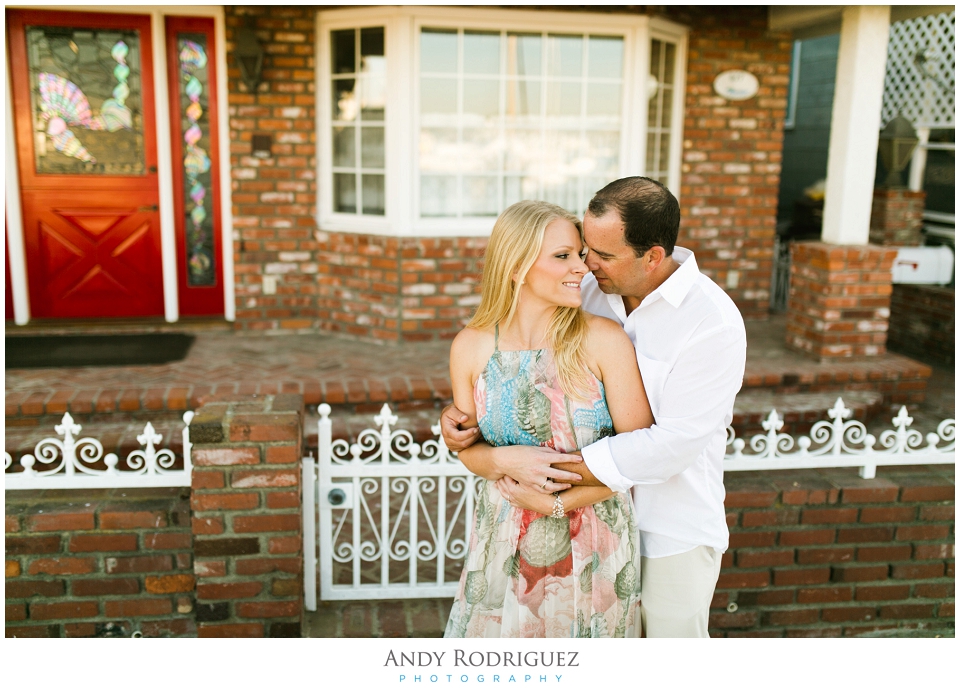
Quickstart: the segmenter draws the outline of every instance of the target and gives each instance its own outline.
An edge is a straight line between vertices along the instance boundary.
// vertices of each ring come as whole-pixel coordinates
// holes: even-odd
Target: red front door
[[[160,316],[164,312],[156,155],[156,133],[150,20],[149,16],[7,10],[7,22],[26,261],[31,315],[40,318],[86,318],[132,316]]]

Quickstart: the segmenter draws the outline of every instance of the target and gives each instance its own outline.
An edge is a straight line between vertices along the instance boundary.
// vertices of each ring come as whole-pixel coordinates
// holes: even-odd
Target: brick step
[[[112,414],[135,415],[148,418],[156,412],[180,413],[197,409],[214,396],[219,400],[248,395],[302,394],[307,407],[323,402],[361,412],[377,412],[385,401],[395,408],[405,407],[415,409],[449,403],[453,395],[447,377],[418,377],[414,374],[408,377],[347,379],[341,378],[320,379],[308,377],[295,380],[234,381],[207,385],[180,383],[169,384],[161,387],[96,388],[40,388],[5,392],[6,426],[31,426],[50,421],[59,422],[64,412],[69,411],[79,421],[81,416],[93,417]]]

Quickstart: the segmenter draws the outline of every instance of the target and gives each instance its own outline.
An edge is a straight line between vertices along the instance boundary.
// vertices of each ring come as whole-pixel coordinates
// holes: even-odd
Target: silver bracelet
[[[553,509],[551,517],[558,519],[561,519],[565,517],[565,511],[563,502],[558,493],[554,493],[554,498]]]

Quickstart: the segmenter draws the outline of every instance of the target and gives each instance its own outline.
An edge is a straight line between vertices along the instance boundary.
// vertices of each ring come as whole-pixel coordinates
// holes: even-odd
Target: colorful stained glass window
[[[215,266],[211,162],[210,155],[209,86],[207,39],[204,34],[180,33],[177,38],[179,77],[179,98],[182,138],[185,229],[188,286],[211,286],[215,284]]]
[[[137,30],[30,26],[26,30],[37,174],[60,174],[141,175],[145,173],[141,79],[140,38]]]

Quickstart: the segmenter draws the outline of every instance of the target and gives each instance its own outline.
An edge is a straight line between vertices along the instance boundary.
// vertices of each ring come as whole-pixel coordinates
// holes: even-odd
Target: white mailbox
[[[952,280],[954,269],[954,254],[948,246],[937,246],[935,247],[906,247],[898,248],[898,253],[892,268],[892,283],[897,284],[929,284],[946,285]]]

